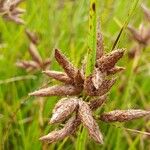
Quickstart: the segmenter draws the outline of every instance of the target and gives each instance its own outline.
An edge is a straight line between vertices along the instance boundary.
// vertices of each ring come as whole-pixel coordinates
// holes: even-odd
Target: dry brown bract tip
[[[30,41],[29,48],[28,50],[30,55],[32,58],[32,60],[24,61],[25,60],[19,61],[15,64],[19,67],[24,69],[28,72],[42,70],[46,69],[50,64],[50,60],[48,59],[43,60],[37,49],[38,38],[35,35],[35,34],[28,30],[26,30],[27,37],[28,37]]]
[[[4,18],[8,20],[12,21],[18,24],[24,24],[24,20],[21,18],[22,14],[26,11],[24,9],[18,8],[18,5],[24,1],[25,0],[1,0],[0,3],[0,15]]]

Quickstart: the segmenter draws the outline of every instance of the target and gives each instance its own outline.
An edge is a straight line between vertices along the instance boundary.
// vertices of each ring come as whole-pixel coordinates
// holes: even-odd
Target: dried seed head
[[[29,49],[30,55],[32,56],[33,60],[37,62],[37,63],[41,65],[42,63],[42,59],[39,53],[35,44],[31,43],[30,42]]]
[[[122,57],[124,53],[124,49],[119,49],[115,50],[110,53],[106,55],[104,55],[98,60],[97,61],[97,65],[101,72],[105,72],[113,68],[120,58],[122,58]]]
[[[74,111],[78,106],[78,99],[76,98],[65,98],[65,100],[64,98],[62,102],[61,100],[61,106],[59,102],[58,106],[56,103],[56,108],[54,108],[53,114],[51,119],[50,121],[51,125],[52,123],[56,123],[64,121],[70,114],[74,112]]]
[[[73,80],[66,75],[68,74],[61,72],[57,71],[53,71],[47,70],[42,72],[44,73],[50,77],[51,77],[59,81],[69,84],[73,84]]]
[[[86,102],[82,101],[79,101],[79,107],[78,114],[84,126],[88,129],[89,133],[90,136],[97,142],[102,144],[103,142],[103,138],[102,134],[99,129],[98,125],[94,119],[92,115],[92,114],[91,110],[89,106]]]
[[[142,3],[141,7],[145,15],[148,20],[149,22],[150,20],[150,10],[143,4]]]
[[[101,120],[107,122],[116,122],[114,121],[123,122],[128,121],[142,117],[148,115],[150,115],[150,111],[148,111],[137,109],[138,110],[134,109],[130,109],[128,110],[116,110],[106,113],[102,114],[100,117]]]
[[[42,89],[39,90],[29,94],[29,95],[34,96],[38,96],[42,97],[47,96],[64,96],[71,95],[69,96],[78,95],[81,91],[82,89],[74,87],[75,86],[69,85],[57,85],[55,86],[54,86]]]
[[[77,72],[77,69],[75,68],[74,67],[64,55],[57,49],[55,49],[55,57],[57,61],[62,67],[68,76],[72,79],[74,79],[75,76]]]

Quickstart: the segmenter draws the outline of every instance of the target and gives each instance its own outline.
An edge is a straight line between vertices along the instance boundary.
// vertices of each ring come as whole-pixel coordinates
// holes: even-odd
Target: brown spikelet
[[[92,100],[89,102],[89,106],[91,110],[96,110],[98,108],[106,101],[107,95],[104,95],[98,98],[96,98]]]
[[[20,68],[26,69],[26,65],[25,67],[24,63],[20,62],[22,61],[19,62],[20,61],[16,62],[16,66]]]
[[[78,89],[75,87],[71,85],[57,85],[50,87],[41,89],[32,93],[28,94],[30,95],[33,96],[38,96],[42,97],[47,96],[64,96],[71,95],[69,96],[78,95],[81,91],[83,89],[78,88]]]
[[[83,86],[84,80],[82,75],[80,71],[78,70],[75,75],[74,80],[75,85],[81,87]]]
[[[120,58],[122,58],[122,57],[124,53],[124,49],[119,49],[115,50],[108,54],[103,56],[98,60],[97,61],[97,65],[101,72],[104,72],[109,70],[113,68]]]
[[[142,3],[141,7],[145,15],[145,16],[148,20],[149,22],[150,20],[150,10],[143,4]]]
[[[100,96],[101,96],[107,93],[115,83],[116,82],[116,78],[112,79],[108,80],[110,79],[107,80],[107,79],[103,81],[102,85],[100,86],[98,90],[97,90],[95,95]]]
[[[50,77],[51,77],[59,81],[69,84],[73,84],[73,80],[67,76],[67,74],[62,72],[56,71],[55,71],[46,70],[42,72],[44,73]]]
[[[104,52],[103,39],[102,35],[100,31],[100,24],[98,24],[97,31],[97,41],[96,54],[96,60],[100,59],[103,55]]]
[[[35,60],[38,64],[42,64],[42,59],[35,45],[36,44],[30,43],[29,47],[29,51],[34,61]]]
[[[55,113],[58,108],[62,106],[60,105],[64,105],[62,104],[67,100],[69,99],[65,97],[66,98],[61,98],[56,104],[52,112],[53,113]],[[75,96],[74,98],[76,98]]]
[[[53,114],[51,119],[50,121],[51,125],[52,123],[56,123],[64,121],[71,113],[73,113],[76,108],[77,108],[78,104],[78,99],[76,98],[65,98],[65,100],[64,98],[62,102],[61,100],[61,106],[59,102],[58,106],[56,103],[56,108],[54,108]]]
[[[63,128],[60,130],[53,131],[47,135],[40,138],[41,141],[44,141],[48,143],[58,142],[56,141],[61,140],[70,135],[73,133],[78,125],[79,121],[77,120],[75,116],[71,117],[65,125],[64,128]]]
[[[26,67],[30,67],[37,68],[39,67],[38,63],[37,63],[34,61],[22,61],[22,62]]]
[[[102,134],[99,129],[98,125],[94,119],[92,115],[92,114],[91,110],[89,106],[86,102],[82,101],[79,101],[79,107],[78,114],[84,126],[88,129],[89,133],[90,136],[97,142],[101,144],[103,143],[103,138]]]
[[[25,32],[29,40],[36,45],[38,44],[39,40],[37,36],[34,32],[32,32],[28,29],[26,29]]]
[[[75,67],[74,69],[74,67],[62,53],[57,49],[55,49],[55,57],[57,61],[62,67],[68,76],[72,79],[74,79],[75,76],[77,71]]]
[[[19,61],[21,62],[17,62],[16,65],[21,68],[27,69],[32,68],[38,68],[40,66],[34,61]]]
[[[104,80],[99,88],[99,89],[96,90],[96,89],[93,84],[92,82],[92,78],[90,77],[88,77],[85,82],[85,88],[84,86],[85,91],[89,94],[87,95],[94,96],[101,96],[107,93],[114,84],[116,80],[117,79],[107,79],[109,80],[106,79]]]
[[[116,122],[114,121],[123,122],[132,120],[148,115],[150,115],[150,111],[148,111],[137,109],[131,109],[127,110],[116,110],[106,113],[102,114],[100,117],[101,120],[107,122]]]
[[[107,71],[107,75],[112,75],[122,71],[126,69],[123,67],[122,67],[117,66]]]
[[[134,39],[141,44],[146,44],[145,41],[144,39],[143,41],[143,38],[139,32],[137,30],[130,26],[128,26],[128,29],[132,35],[133,39]]]

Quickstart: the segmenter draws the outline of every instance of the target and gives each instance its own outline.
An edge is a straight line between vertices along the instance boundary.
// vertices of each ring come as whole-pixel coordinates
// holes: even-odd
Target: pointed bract
[[[116,50],[115,50],[106,55],[102,56],[98,61],[97,59],[97,65],[101,72],[105,72],[113,68],[120,58],[122,58],[122,57],[124,53],[124,49],[118,49]]]
[[[71,85],[56,85],[54,86],[42,89],[39,90],[29,94],[29,95],[34,96],[38,96],[42,97],[47,96],[65,96],[69,95],[71,96],[80,94],[80,93],[82,89],[77,88]]]
[[[73,84],[73,80],[67,76],[67,74],[62,72],[56,71],[46,70],[42,72],[44,73],[50,77],[51,77],[59,81],[69,84]]]
[[[77,69],[75,68],[74,67],[66,57],[57,49],[55,49],[55,57],[57,61],[62,67],[68,76],[72,79],[74,79],[75,75],[76,75]]]
[[[78,70],[75,75],[74,80],[75,86],[82,87],[83,87],[84,79],[82,78],[84,78],[79,70]]]

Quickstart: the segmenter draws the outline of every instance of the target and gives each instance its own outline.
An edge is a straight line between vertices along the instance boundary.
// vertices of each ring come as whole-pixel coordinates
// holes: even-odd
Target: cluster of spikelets
[[[132,40],[133,38],[136,42],[136,45],[133,47],[129,53],[129,57],[132,58],[137,55],[141,55],[140,54],[143,48],[148,46],[150,43],[150,27],[146,27],[142,24],[141,23],[139,30],[136,30],[134,27],[130,26],[129,25],[128,29],[130,32],[132,36]],[[141,5],[141,7],[144,13],[146,19],[150,24],[150,11],[145,5]]]
[[[81,123],[87,129],[89,134],[92,139],[101,144],[103,143],[103,136],[95,119],[93,116],[93,111],[102,106],[102,105],[106,100],[107,94],[111,88],[114,84],[116,80],[113,75],[125,69],[122,67],[115,66],[118,61],[124,54],[124,49],[118,49],[106,54],[104,52],[103,42],[101,33],[98,30],[97,37],[97,53],[96,57],[95,68],[92,74],[87,77],[85,75],[85,68],[81,66],[81,69],[77,69],[58,49],[55,49],[55,58],[59,64],[64,70],[66,72],[51,71],[47,70],[43,72],[50,77],[62,82],[62,84],[49,87],[41,89],[30,94],[30,95],[43,97],[48,96],[66,96],[58,101],[53,110],[52,116],[50,120],[50,124],[66,122],[66,123],[62,129],[53,131],[46,135],[40,138],[40,140],[45,141],[49,143],[55,142],[73,134],[78,128]],[[128,110],[116,110],[109,112],[104,113],[100,115],[97,119],[106,122],[112,122],[117,121],[121,122],[128,121],[150,114],[150,112],[148,111],[136,109],[130,109]]]
[[[26,32],[26,34],[28,38],[30,41],[29,45],[29,49],[28,49],[30,54],[32,58],[32,60],[25,60],[19,61],[15,64],[19,67],[24,69],[28,72],[42,70],[47,68],[50,64],[50,60],[48,59],[43,60],[38,51],[37,48],[38,41],[39,41],[37,36],[36,34],[32,32],[27,29]]]
[[[18,24],[24,24],[24,20],[21,18],[22,14],[26,11],[25,10],[21,8],[17,8],[19,7],[17,6],[25,0],[0,0],[0,14],[3,18],[14,22]]]

